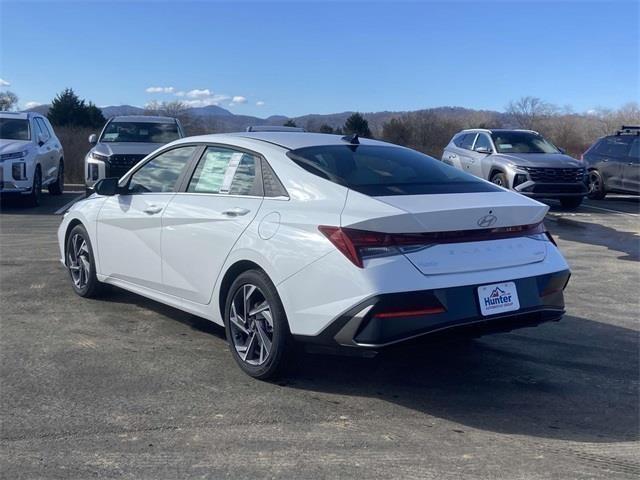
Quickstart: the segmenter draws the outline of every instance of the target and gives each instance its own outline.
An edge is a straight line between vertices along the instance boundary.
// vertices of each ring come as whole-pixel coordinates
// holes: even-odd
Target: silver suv
[[[185,136],[178,118],[158,116],[120,116],[109,119],[102,130],[99,137],[95,134],[89,135],[89,143],[94,145],[85,157],[85,182],[88,195],[92,193],[94,184],[100,179],[108,177],[121,177],[136,164],[150,153],[165,144]]]
[[[578,208],[587,192],[586,173],[583,163],[567,155],[535,131],[527,130],[485,129],[471,129],[458,132],[444,149],[442,161],[457,168],[527,196],[538,198],[557,198],[565,208]]]

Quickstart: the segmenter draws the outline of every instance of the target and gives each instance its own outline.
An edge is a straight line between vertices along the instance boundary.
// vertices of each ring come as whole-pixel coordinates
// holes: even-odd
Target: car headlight
[[[23,150],[23,151],[8,153],[0,155],[0,161],[10,160],[15,159],[22,159],[28,156],[29,152],[29,150]]]
[[[90,158],[101,161],[106,162],[110,159],[109,158],[107,155],[103,155],[92,151],[90,154]]]

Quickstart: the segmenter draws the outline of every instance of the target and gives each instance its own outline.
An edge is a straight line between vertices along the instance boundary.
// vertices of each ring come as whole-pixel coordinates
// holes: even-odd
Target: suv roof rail
[[[616,131],[616,135],[630,134],[635,135],[640,135],[640,126],[636,125],[635,126],[629,125],[622,125],[620,130]]]
[[[298,127],[274,126],[263,125],[261,126],[249,126],[246,128],[246,132],[307,132],[303,127]]]

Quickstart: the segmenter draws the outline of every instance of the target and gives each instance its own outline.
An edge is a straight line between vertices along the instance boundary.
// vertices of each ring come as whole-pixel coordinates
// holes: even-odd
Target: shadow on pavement
[[[465,427],[501,433],[586,442],[618,442],[638,440],[640,422],[638,398],[639,360],[639,335],[637,331],[567,315],[561,321],[471,340],[449,337],[428,338],[381,351],[375,359],[304,353],[299,352],[284,376],[274,382],[287,389],[294,389],[356,397],[374,398],[457,423]],[[132,304],[147,308],[172,321],[178,321],[196,330],[210,334],[218,341],[225,341],[224,329],[206,320],[115,288],[104,300]],[[346,408],[353,408],[353,401],[345,400]],[[233,363],[218,368],[238,368]],[[339,411],[341,402],[338,398],[335,409]]]
[[[25,215],[54,215],[56,211],[84,193],[80,191],[76,192],[66,192],[61,195],[55,196],[50,195],[45,191],[43,191],[40,205],[36,207],[30,206],[23,197],[11,196],[2,196],[0,199],[0,213],[4,214]]]

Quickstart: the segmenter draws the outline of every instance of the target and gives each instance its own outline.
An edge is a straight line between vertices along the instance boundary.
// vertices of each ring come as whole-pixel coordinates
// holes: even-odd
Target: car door
[[[623,190],[635,193],[640,193],[640,138],[636,136],[631,143],[626,162],[623,168]]]
[[[603,139],[597,146],[594,153],[596,157],[596,167],[605,181],[606,189],[618,189],[622,188],[622,184],[623,166],[625,162],[629,145],[626,143],[626,139],[620,136],[611,136]]]
[[[41,168],[42,178],[43,184],[55,178],[57,174],[57,162],[54,162],[55,153],[55,149],[53,149],[50,132],[42,119],[38,117],[35,117],[36,130],[37,136],[36,140],[38,148],[38,155]]]
[[[228,255],[236,242],[257,214],[263,200],[263,188],[261,172],[260,157],[254,154],[225,146],[208,146],[199,160],[183,192],[177,193],[168,206],[162,218],[163,284],[167,293],[201,304],[208,304],[217,278]]]
[[[458,154],[460,158],[460,162],[463,170],[469,173],[473,174],[474,168],[473,168],[476,161],[474,154],[475,152],[472,151],[475,140],[477,136],[477,133],[470,133],[465,135],[464,139],[462,140],[461,147]]]
[[[162,290],[161,259],[161,221],[163,212],[173,196],[193,156],[201,148],[195,145],[187,145],[168,149],[156,155],[123,180],[127,187],[127,191],[107,198],[99,212],[97,226],[97,249],[100,261],[100,273],[133,284],[156,290]]]
[[[476,176],[483,178],[485,177],[484,172],[486,172],[488,176],[490,169],[485,163],[488,159],[489,153],[493,151],[493,146],[487,134],[483,133],[478,133],[472,151],[468,153],[472,159],[467,170],[470,173]]]

